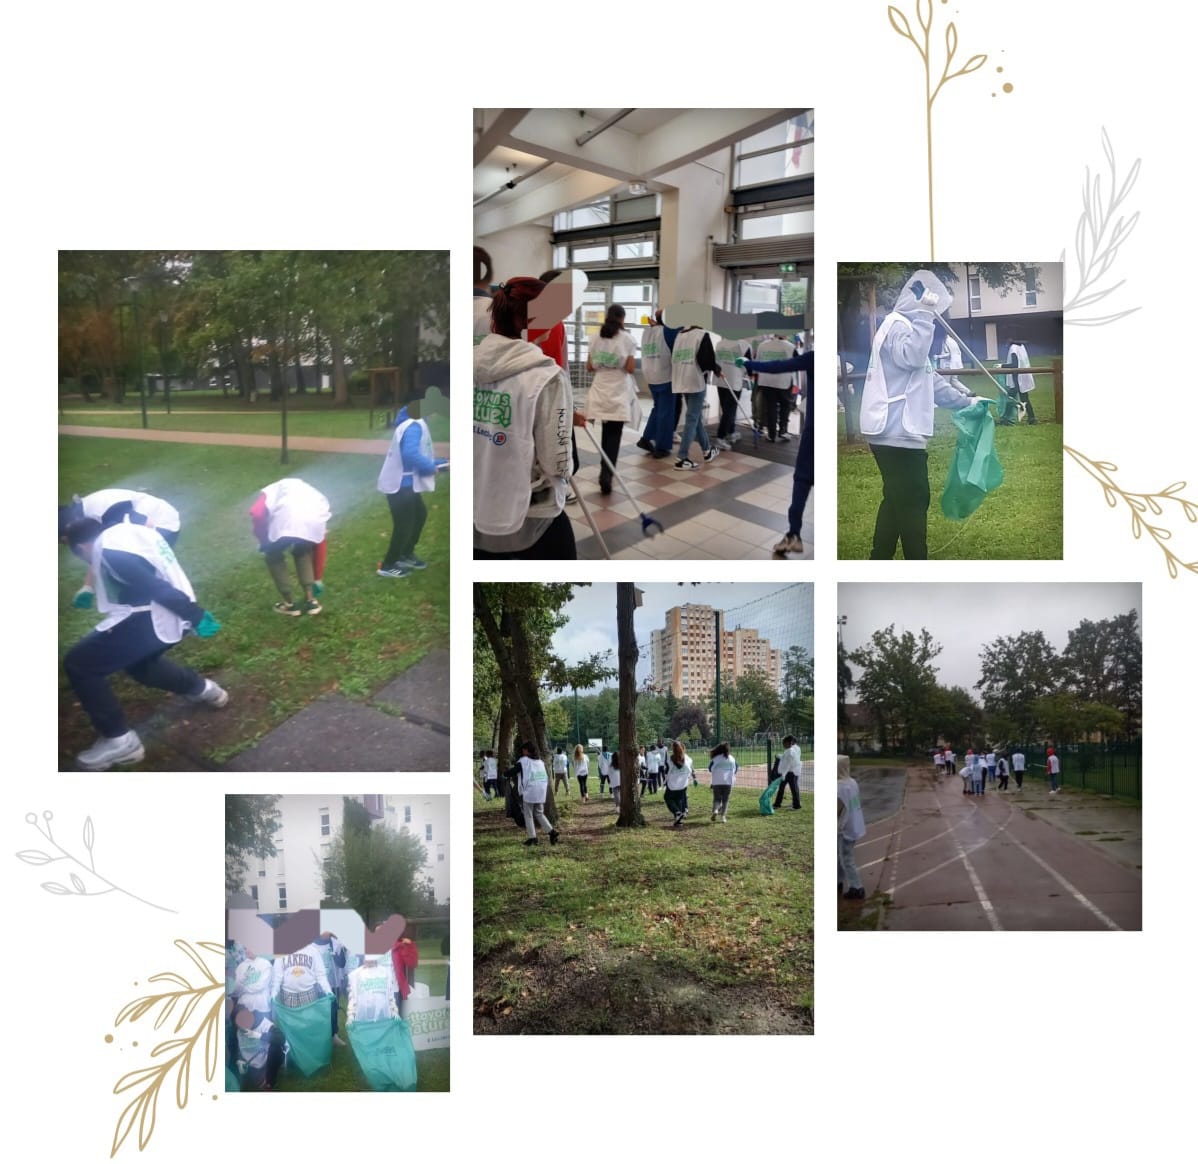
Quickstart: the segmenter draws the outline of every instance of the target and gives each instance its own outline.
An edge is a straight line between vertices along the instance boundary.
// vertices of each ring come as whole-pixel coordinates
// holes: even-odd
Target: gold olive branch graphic
[[[916,21],[922,32],[922,45],[916,36],[906,15],[898,8],[890,5],[887,10],[889,21],[894,31],[914,45],[923,62],[925,78],[925,126],[927,166],[929,241],[929,259],[934,259],[934,209],[932,112],[935,99],[950,80],[978,71],[988,59],[984,53],[970,56],[963,66],[954,70],[952,66],[958,47],[958,34],[955,23],[950,20],[945,30],[945,57],[938,80],[933,84],[932,46],[931,42],[934,13],[932,0],[916,0]]]
[[[1154,493],[1141,493],[1126,491],[1116,483],[1111,475],[1118,471],[1118,466],[1108,461],[1095,461],[1069,446],[1064,446],[1064,450],[1092,477],[1102,486],[1105,499],[1111,508],[1116,508],[1121,500],[1130,508],[1133,537],[1139,540],[1146,531],[1164,554],[1170,577],[1176,579],[1181,568],[1198,575],[1198,560],[1186,563],[1165,544],[1173,537],[1171,531],[1165,527],[1152,524],[1145,515],[1162,516],[1165,512],[1163,503],[1174,502],[1180,506],[1187,520],[1192,523],[1198,523],[1198,503],[1182,497],[1180,493],[1188,484],[1184,481],[1177,481]]]
[[[26,822],[33,826],[60,855],[55,856],[40,849],[20,850],[14,855],[24,863],[35,866],[42,866],[65,860],[72,862],[108,888],[90,890],[83,878],[73,871],[68,878],[70,885],[55,881],[42,882],[41,886],[45,891],[58,896],[99,896],[114,892],[120,893],[152,908],[172,913],[178,912],[149,901],[119,886],[96,870],[94,850],[95,828],[90,815],[84,821],[82,841],[87,855],[86,862],[68,851],[54,839],[52,831],[53,812],[44,809],[41,820],[32,812],[25,814]]]
[[[168,1039],[156,1045],[149,1055],[160,1062],[123,1074],[114,1086],[114,1095],[136,1089],[137,1093],[118,1116],[109,1158],[116,1154],[136,1126],[139,1151],[145,1149],[155,1130],[159,1094],[173,1072],[175,1100],[179,1109],[185,1108],[188,1100],[193,1058],[202,1042],[204,1077],[211,1082],[217,1069],[220,1028],[224,1006],[224,983],[216,979],[192,944],[177,938],[173,944],[186,955],[204,977],[196,987],[181,975],[168,971],[149,976],[148,982],[165,982],[179,987],[134,999],[117,1013],[115,1024],[136,1022],[158,1008],[153,1024],[155,1030],[162,1028],[176,1008],[182,1005],[172,1033],[180,1034],[202,1001],[212,998],[197,1029],[188,1036]],[[197,942],[198,947],[216,954],[224,954],[223,947],[217,943]]]

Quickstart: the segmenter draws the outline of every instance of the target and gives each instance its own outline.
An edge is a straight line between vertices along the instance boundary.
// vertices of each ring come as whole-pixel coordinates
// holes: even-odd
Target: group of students
[[[71,687],[99,736],[95,744],[78,755],[77,762],[86,771],[101,771],[142,760],[146,752],[138,733],[130,728],[108,678],[122,670],[140,684],[178,694],[197,704],[215,708],[227,707],[230,695],[219,684],[164,656],[189,633],[210,638],[222,629],[214,615],[197,601],[195,591],[176,554],[183,519],[168,501],[137,490],[107,488],[74,499],[58,509],[59,540],[87,564],[86,578],[71,600],[76,609],[96,608],[106,618],[66,652],[63,666]],[[251,529],[279,597],[272,610],[283,616],[300,618],[320,615],[331,508],[328,498],[301,478],[287,477],[262,487],[250,508]],[[428,565],[414,553],[427,515],[421,493],[433,491],[436,472],[449,462],[434,457],[427,423],[400,412],[378,480],[378,490],[387,496],[392,518],[392,534],[386,557],[377,567],[378,576],[397,579]],[[299,586],[293,589],[286,559],[289,554]]]
[[[578,556],[573,531],[564,507],[576,498],[572,481],[580,466],[574,428],[596,421],[600,426],[600,492],[610,494],[624,426],[638,419],[635,344],[626,327],[625,307],[613,303],[588,351],[587,368],[593,377],[584,403],[576,403],[567,368],[564,324],[529,329],[530,309],[561,272],[547,271],[539,279],[519,276],[493,287],[491,258],[483,248],[474,247],[474,545],[476,559],[571,559]],[[785,439],[795,373],[805,372],[810,391],[814,353],[795,354],[794,345],[773,336],[759,344],[756,361],[749,343],[726,340],[700,327],[667,328],[659,310],[641,338],[641,365],[654,405],[637,446],[656,458],[673,457],[675,471],[694,471],[734,444],[738,401],[746,372],[760,374],[754,416],[770,440]],[[812,417],[809,392],[806,418],[801,435],[787,534],[774,548],[776,555],[801,551],[801,515],[813,482]],[[721,419],[713,445],[702,422],[709,377],[720,377]],[[677,449],[674,435],[685,410]],[[698,446],[697,460],[690,457],[692,443]]]
[[[961,775],[964,795],[983,795],[987,784],[996,785],[998,791],[1009,791],[1009,779],[1014,776],[1017,791],[1022,789],[1027,766],[1025,754],[1017,749],[1009,754],[992,750],[974,752],[973,748],[968,749],[958,773],[956,755],[950,746],[937,748],[933,755],[933,761],[938,775]],[[1050,782],[1050,794],[1058,793],[1060,783],[1060,760],[1052,746],[1047,751],[1046,767]]]
[[[355,967],[350,954],[334,933],[326,931],[297,951],[272,958],[252,952],[232,938],[226,941],[226,1063],[241,1089],[273,1090],[289,1051],[305,1076],[330,1062],[332,1045],[347,1046],[339,1031],[339,1005],[345,1002],[347,1033],[357,1025],[402,1018],[405,1001],[411,993],[410,974],[419,962],[416,944],[407,934],[397,938],[388,955],[364,955]],[[308,1021],[301,1022],[299,1014],[326,997],[330,1016],[326,1038],[323,1028],[314,1034]]]

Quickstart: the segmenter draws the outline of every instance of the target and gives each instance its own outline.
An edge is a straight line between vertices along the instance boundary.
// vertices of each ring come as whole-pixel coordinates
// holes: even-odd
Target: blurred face
[[[94,542],[85,542],[77,545],[71,549],[72,554],[90,565],[93,559],[93,552]]]

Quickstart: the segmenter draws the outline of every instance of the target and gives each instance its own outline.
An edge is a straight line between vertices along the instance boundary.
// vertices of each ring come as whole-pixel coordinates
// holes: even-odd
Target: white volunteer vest
[[[745,357],[745,346],[743,341],[721,340],[715,347],[716,358],[721,366],[721,371],[729,386],[733,391],[737,392],[741,390],[745,375],[744,369],[736,366],[735,359]]]
[[[642,335],[641,346],[641,368],[648,384],[665,384],[671,382],[672,376],[671,368],[672,362],[671,352],[666,342],[664,328],[659,324],[646,329]]]
[[[1033,391],[1036,385],[1034,376],[1025,373],[1012,377],[1018,391],[1025,393]],[[1008,358],[1014,353],[1020,368],[1030,367],[1030,361],[1026,349],[1023,345],[1011,345],[1009,349]]]
[[[731,757],[718,756],[711,761],[711,784],[716,785],[733,785],[735,777],[736,765]]]
[[[639,424],[639,416],[633,416],[636,393],[636,383],[633,376],[624,371],[624,365],[629,356],[634,354],[634,344],[627,332],[620,331],[612,338],[596,337],[590,344],[588,356],[595,369],[587,397],[585,412],[588,417],[602,421],[619,421]]]
[[[693,773],[693,768],[688,758],[682,767],[676,767],[671,758],[667,765],[666,786],[669,790],[678,791],[687,789],[690,785]]]
[[[284,478],[263,488],[269,516],[268,539],[272,543],[286,537],[298,538],[319,544],[324,541],[331,512],[327,498],[317,490],[299,478]]]
[[[880,436],[886,428],[889,405],[899,400],[904,400],[902,427],[910,435],[929,437],[933,434],[934,414],[934,397],[929,374],[917,382],[917,396],[913,400],[910,392],[891,395],[887,386],[881,360],[881,347],[895,325],[910,328],[910,324],[900,313],[892,312],[885,319],[874,337],[869,364],[863,387],[860,420],[860,432],[866,436]]]
[[[758,345],[756,359],[760,361],[768,361],[790,359],[795,353],[795,346],[786,340],[770,338],[763,341]],[[789,373],[758,373],[758,383],[759,387],[778,388],[790,388],[795,374]]]
[[[411,418],[397,425],[378,479],[377,487],[380,492],[392,495],[400,490],[402,479],[406,472],[403,462],[401,444],[403,436],[412,425],[418,425],[421,433],[421,454],[431,460],[433,456],[433,448],[430,431],[425,421]],[[412,472],[414,493],[434,492],[436,481],[436,473],[417,474]]]
[[[164,643],[178,643],[192,624],[157,603],[136,607],[114,602],[108,595],[103,564],[104,551],[116,551],[135,554],[149,563],[159,577],[195,601],[194,590],[178,562],[173,551],[154,529],[123,521],[103,531],[94,542],[93,560],[97,566],[94,572],[97,610],[108,615],[97,627],[97,631],[107,631],[136,612],[149,610],[155,635]]]
[[[110,507],[123,502],[131,502],[134,511],[148,520],[156,528],[178,533],[180,526],[180,516],[177,510],[167,502],[150,494],[117,488],[95,491],[83,497],[80,503],[85,516],[99,521]]]
[[[519,761],[521,768],[521,774],[519,791],[524,802],[530,804],[544,804],[547,798],[548,784],[548,774],[543,761],[530,759],[529,757],[521,757]]]
[[[378,963],[374,966],[363,964],[348,974],[347,1023],[386,1020],[394,1015],[394,993],[398,990],[390,955],[371,956]]]
[[[491,334],[491,327],[492,319],[491,314],[492,298],[476,295],[473,299],[473,342],[476,347],[486,335]]]
[[[565,753],[554,753],[553,758],[553,769],[556,774],[566,774],[568,770],[569,759]]]
[[[557,510],[564,508],[566,489],[565,479],[549,481],[537,470],[534,431],[537,405],[540,395],[558,376],[560,369],[555,364],[535,367],[493,383],[476,384],[474,391],[474,526],[481,534],[506,535],[519,531],[529,513],[531,493],[553,484]],[[563,423],[569,425],[572,417],[566,416]]]
[[[698,349],[704,337],[709,333],[699,327],[689,331],[681,332],[676,336],[672,356],[672,391],[676,394],[689,394],[706,391],[706,382],[703,373],[696,363]],[[713,336],[712,341],[714,345],[718,338]]]

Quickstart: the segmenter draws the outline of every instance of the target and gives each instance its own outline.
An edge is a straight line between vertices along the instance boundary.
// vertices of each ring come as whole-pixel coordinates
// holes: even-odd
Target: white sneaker
[[[711,814],[711,818],[712,822],[717,820],[717,815],[718,815],[714,810]]]
[[[677,471],[689,471],[698,469],[697,464],[688,458],[676,460],[673,467]]]
[[[210,705],[216,708],[223,708],[229,703],[229,696],[227,691],[209,679],[205,679],[205,686],[198,695],[186,697],[193,703]]]
[[[118,764],[134,764],[144,759],[145,750],[136,732],[128,731],[122,735],[112,738],[99,738],[94,745],[77,756],[77,761],[81,769],[88,771],[106,771]]]
[[[567,494],[565,500],[565,504],[572,504],[576,503],[578,499],[576,494],[570,490]]]
[[[709,449],[704,453],[703,458],[704,462],[710,462],[717,458],[719,454],[719,449],[714,447]]]
[[[716,437],[712,439],[712,443],[717,450],[729,451],[732,446],[726,439]]]
[[[735,431],[729,435],[727,439],[731,444],[736,444],[743,438],[743,434],[739,431]]]

